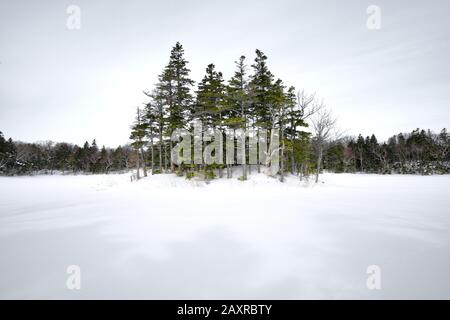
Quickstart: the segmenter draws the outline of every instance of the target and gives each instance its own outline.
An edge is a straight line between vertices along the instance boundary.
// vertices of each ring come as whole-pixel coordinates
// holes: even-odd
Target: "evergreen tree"
[[[165,68],[159,78],[158,91],[159,91],[168,107],[168,111],[167,134],[170,135],[176,128],[185,128],[194,111],[192,104],[193,100],[191,92],[191,88],[194,84],[194,81],[189,78],[190,69],[187,66],[188,62],[184,57],[184,50],[181,44],[178,41],[171,51],[169,63]],[[169,145],[171,155],[172,143],[170,140]],[[172,161],[170,161],[172,172],[174,168]]]
[[[56,167],[57,169],[62,171],[63,172],[66,170],[70,170],[71,164],[70,162],[72,153],[73,153],[73,149],[71,145],[67,143],[59,143],[55,145],[55,159]]]
[[[131,145],[132,145],[136,152],[136,170],[137,168],[136,178],[139,179],[140,177],[140,163],[143,162],[144,176],[148,176],[147,175],[144,159],[144,155],[143,148],[146,142],[145,138],[147,135],[147,125],[142,119],[141,110],[137,107],[136,119],[131,132],[130,139],[133,141]]]
[[[304,127],[308,127],[308,123],[304,120],[316,111],[310,108],[310,104],[314,101],[314,95],[307,95],[302,91],[295,95],[295,89],[292,85],[286,94],[287,111],[286,118],[287,127],[286,130],[286,137],[289,137],[290,162],[291,162],[290,170],[293,175],[298,165],[296,154],[303,152],[298,148],[304,145],[304,139],[310,135],[307,131],[301,130],[298,128]],[[306,157],[302,156],[300,157],[303,161],[307,161]],[[301,166],[305,167],[306,163],[301,163]],[[295,143],[296,140],[301,140],[300,143]]]
[[[109,171],[112,165],[112,160],[109,151],[105,148],[107,147],[103,146],[100,152],[98,163],[99,163],[99,168],[102,173],[109,173]]]
[[[159,159],[159,171],[162,172],[163,168],[163,150],[165,134],[170,132],[166,129],[168,121],[168,113],[167,111],[168,107],[165,102],[164,92],[158,87],[151,93],[143,92],[151,99],[146,109],[146,116],[148,123],[149,128],[148,129],[149,135],[152,136],[151,141],[154,137],[158,140],[158,145],[159,149],[158,153]],[[152,164],[154,160],[153,151],[154,153],[153,144],[153,140],[151,142],[152,154]],[[153,175],[153,168],[152,173]]]
[[[89,154],[89,160],[91,172],[96,173],[98,170],[99,150],[96,141],[96,139],[95,138],[92,142],[91,147],[90,147],[88,152]]]
[[[236,68],[234,75],[230,80],[226,89],[226,111],[224,116],[225,118],[224,123],[229,127],[234,129],[239,128],[243,129],[243,143],[241,143],[241,154],[243,158],[240,162],[242,162],[242,180],[247,180],[247,176],[246,139],[248,126],[249,108],[249,104],[248,83],[246,77],[246,73],[245,56],[241,56],[238,61],[235,62]],[[228,177],[231,178],[231,170],[228,165]]]
[[[252,65],[253,73],[250,78],[250,88],[252,92],[252,106],[251,104],[252,112],[255,117],[255,125],[267,129],[272,127],[269,106],[271,104],[269,92],[272,88],[273,82],[273,76],[267,66],[267,56],[261,51],[257,49],[256,54],[255,63]]]
[[[206,69],[206,74],[198,86],[197,95],[196,110],[195,114],[202,122],[204,127],[215,128],[222,125],[222,114],[224,110],[224,102],[225,88],[222,73],[215,70],[214,64],[209,64]]]
[[[223,137],[224,121],[223,117],[225,110],[225,104],[224,100],[225,96],[225,88],[222,73],[215,70],[214,64],[209,64],[206,69],[206,74],[198,86],[195,117],[202,121],[203,130],[202,134],[203,136],[207,130],[210,134],[217,130]],[[215,150],[217,162],[214,167],[219,167],[219,175],[222,176],[223,150]],[[206,170],[208,166],[205,164],[204,169]]]

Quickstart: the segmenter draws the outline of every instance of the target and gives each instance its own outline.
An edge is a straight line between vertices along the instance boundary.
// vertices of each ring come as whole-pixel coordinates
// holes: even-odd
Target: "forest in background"
[[[339,173],[352,173],[361,172],[387,174],[393,173],[416,174],[439,174],[450,173],[449,144],[448,133],[444,128],[438,135],[428,130],[417,130],[407,134],[401,133],[392,137],[386,142],[379,143],[374,135],[363,138],[360,134],[359,138],[349,137],[330,142],[323,158],[323,170]],[[104,173],[128,171],[136,167],[136,160],[137,156],[134,148],[130,145],[119,146],[115,148],[98,147],[94,139],[93,143],[86,142],[82,147],[68,143],[55,143],[50,141],[33,143],[28,143],[6,139],[0,132],[0,174],[5,175],[27,175],[31,174],[60,172],[65,173]],[[164,160],[166,156],[162,156],[162,164],[159,163],[159,152],[156,147],[154,151],[154,173],[169,172],[170,167]],[[305,152],[310,158],[310,174],[315,170],[315,156],[311,146]],[[144,157],[147,168],[151,168],[151,154],[149,150],[144,150]],[[299,174],[297,167],[288,166],[294,174]]]
[[[157,83],[151,91],[144,91],[146,102],[136,110],[136,118],[131,128],[130,144],[114,148],[98,147],[96,141],[86,142],[82,147],[68,143],[56,143],[49,141],[37,143],[28,143],[6,139],[0,132],[0,174],[13,175],[60,172],[67,173],[105,173],[129,170],[133,168],[141,168],[146,177],[148,168],[151,174],[171,172],[189,178],[196,176],[209,179],[226,174],[229,179],[233,177],[233,165],[217,163],[210,165],[183,164],[178,166],[170,161],[170,155],[175,143],[169,138],[175,129],[192,129],[193,120],[201,120],[206,131],[214,130],[225,134],[225,130],[239,130],[256,132],[277,129],[280,133],[280,168],[278,176],[282,182],[286,173],[297,174],[301,180],[315,174],[317,182],[319,172],[326,170],[339,173],[344,172],[431,174],[450,173],[449,138],[447,130],[443,128],[438,134],[428,130],[417,129],[409,133],[399,133],[380,143],[375,135],[354,137],[344,136],[337,128],[336,121],[331,112],[315,94],[309,94],[292,86],[286,86],[281,79],[275,78],[268,68],[266,54],[256,49],[256,57],[249,68],[246,63],[246,57],[242,56],[235,62],[235,72],[231,79],[225,81],[221,72],[217,71],[214,64],[209,64],[206,68],[204,77],[195,89],[181,43],[177,43],[171,50],[169,61],[157,78]],[[262,166],[243,164],[237,179],[246,180],[253,170],[260,172]],[[248,156],[248,139],[244,147]],[[267,142],[270,146],[270,134]],[[202,149],[207,145],[203,142]]]

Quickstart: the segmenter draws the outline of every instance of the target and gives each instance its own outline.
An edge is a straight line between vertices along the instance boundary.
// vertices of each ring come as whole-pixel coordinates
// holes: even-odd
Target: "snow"
[[[130,173],[102,175],[65,175],[0,178],[0,298],[87,299],[99,298],[174,299],[339,299],[450,298],[450,176],[375,175],[357,174],[324,174],[319,184],[300,182],[296,177],[288,177],[285,184],[261,174],[252,173],[250,181],[237,181],[238,173],[232,180],[220,179],[208,184],[171,175],[154,175],[136,182],[130,182]],[[81,267],[81,290],[70,290],[66,287],[67,269],[71,264]],[[366,268],[377,264],[381,269],[381,290],[368,290]]]

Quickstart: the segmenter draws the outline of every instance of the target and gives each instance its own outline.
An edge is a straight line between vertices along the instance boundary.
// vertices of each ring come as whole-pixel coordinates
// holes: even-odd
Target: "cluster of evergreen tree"
[[[158,77],[158,82],[152,92],[143,92],[149,99],[144,108],[138,108],[135,122],[132,127],[131,137],[138,161],[136,165],[144,168],[144,175],[147,175],[146,167],[150,165],[152,173],[173,172],[190,177],[201,172],[205,177],[212,176],[218,171],[222,176],[222,169],[227,169],[227,177],[231,177],[230,165],[225,160],[213,165],[189,165],[175,166],[170,159],[173,143],[170,138],[175,129],[192,129],[193,119],[202,120],[203,126],[224,133],[229,129],[257,130],[270,130],[275,128],[280,130],[280,179],[282,180],[286,171],[303,177],[315,171],[328,170],[336,172],[413,173],[449,173],[448,158],[449,138],[445,129],[439,134],[417,129],[409,134],[399,134],[380,144],[374,134],[370,137],[346,138],[333,141],[322,136],[323,132],[329,132],[334,122],[330,117],[326,117],[309,128],[306,120],[316,113],[329,116],[315,97],[285,85],[281,79],[276,79],[269,69],[267,63],[267,57],[261,50],[256,50],[256,56],[250,68],[246,65],[246,58],[242,55],[235,63],[235,72],[231,79],[225,81],[221,72],[217,70],[214,64],[207,65],[204,76],[194,91],[194,82],[189,76],[188,62],[184,57],[184,51],[181,43],[176,43],[170,54],[169,62]],[[252,167],[243,163],[241,179],[245,180]],[[248,141],[244,146],[248,155]],[[201,147],[204,151],[206,146],[203,141]],[[260,171],[259,163],[255,170]]]
[[[10,175],[31,174],[40,172],[51,173],[55,171],[78,173],[76,172],[93,173],[106,173],[114,171],[120,171],[129,169],[135,166],[136,161],[134,153],[131,146],[120,146],[115,149],[111,149],[104,146],[101,148],[98,147],[95,140],[90,144],[86,141],[83,147],[67,143],[54,143],[49,141],[40,143],[28,143],[13,141],[10,137],[7,141],[0,131],[0,173],[4,175]]]
[[[450,173],[450,139],[447,131],[445,128],[438,134],[428,131],[417,129],[407,134],[401,133],[389,138],[387,142],[379,143],[375,135],[369,136],[365,138],[360,135],[356,138],[346,138],[339,141],[335,141],[331,143],[324,158],[324,168],[336,172],[358,172],[381,173],[400,173],[423,174]]]
[[[226,149],[222,153],[223,161],[213,164],[184,164],[177,167],[170,158],[174,144],[170,135],[177,129],[192,130],[194,120],[202,120],[203,126],[202,137],[209,129],[223,134],[238,129],[246,133],[257,134],[251,139],[261,139],[262,133],[269,131],[265,139],[269,146],[274,128],[279,134],[280,147],[277,151],[280,159],[279,178],[283,181],[285,173],[289,172],[302,178],[316,171],[316,180],[321,169],[335,172],[418,173],[422,174],[450,172],[449,146],[450,142],[447,131],[443,129],[439,134],[418,129],[408,134],[399,134],[392,137],[386,142],[379,143],[374,135],[364,138],[360,135],[356,138],[348,137],[332,141],[330,133],[335,123],[330,114],[314,96],[285,85],[281,79],[276,79],[268,68],[266,55],[258,49],[254,61],[249,68],[243,55],[235,63],[235,71],[231,79],[225,81],[221,72],[217,70],[214,64],[208,64],[203,78],[195,89],[181,43],[177,43],[171,50],[168,64],[164,67],[153,90],[144,92],[147,99],[143,108],[137,108],[136,118],[131,128],[131,144],[112,149],[103,147],[99,149],[94,139],[91,145],[87,142],[81,147],[67,143],[23,143],[4,138],[0,132],[0,173],[12,175],[46,171],[105,173],[140,167],[146,177],[148,167],[152,173],[172,172],[189,177],[199,175],[209,179],[226,170],[228,179],[232,177],[234,164],[226,163]],[[250,145],[248,136],[245,144],[234,140],[235,155],[238,147],[247,157],[240,169],[239,178],[245,180],[252,170],[260,171],[260,164],[264,162],[264,155],[258,150],[258,165],[247,165]],[[206,150],[207,144],[201,139],[201,150]],[[312,126],[308,128],[307,120],[311,120]],[[136,170],[138,179],[141,170]]]
[[[307,109],[314,99],[302,92],[297,94],[295,87],[287,87],[281,79],[276,79],[269,69],[267,63],[267,57],[261,50],[256,50],[256,57],[250,69],[246,64],[246,58],[242,55],[235,63],[235,72],[231,79],[226,82],[221,72],[217,70],[214,64],[207,65],[203,78],[194,91],[194,82],[189,76],[188,62],[184,57],[184,50],[179,42],[171,50],[169,61],[158,77],[158,83],[151,92],[144,92],[149,99],[144,108],[137,110],[136,120],[132,127],[131,137],[137,156],[144,168],[144,175],[147,175],[146,166],[150,165],[152,173],[163,172],[175,172],[192,176],[194,172],[206,175],[214,175],[214,169],[222,176],[222,170],[226,168],[228,177],[232,176],[231,164],[219,163],[212,165],[189,165],[175,166],[170,159],[173,143],[170,138],[175,129],[192,129],[192,120],[201,120],[204,128],[209,128],[223,133],[227,130],[241,129],[245,132],[280,128],[280,150],[282,162],[281,179],[285,170],[309,172],[308,165],[310,161],[309,133],[303,129],[307,126],[306,119],[308,115]],[[244,164],[241,179],[245,180],[251,167]],[[260,171],[260,165],[256,165],[256,170]],[[249,148],[246,143],[243,148]],[[270,143],[270,134],[267,142]],[[206,147],[203,143],[202,150]]]

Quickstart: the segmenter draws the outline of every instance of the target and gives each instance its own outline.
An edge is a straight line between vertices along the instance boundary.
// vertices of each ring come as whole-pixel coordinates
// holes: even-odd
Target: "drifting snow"
[[[130,174],[92,176],[48,176],[0,178],[0,298],[115,298],[204,299],[247,298],[251,299],[354,298],[450,298],[450,176],[393,176],[334,174],[322,175],[323,184],[306,184],[291,176],[284,185],[262,174],[253,174],[247,182],[223,179],[206,184],[200,181],[189,181],[173,175],[155,175],[131,184]],[[368,265],[379,265],[382,271],[382,290],[368,290],[366,286]],[[78,265],[81,269],[81,290],[66,289],[66,270],[69,265]]]

